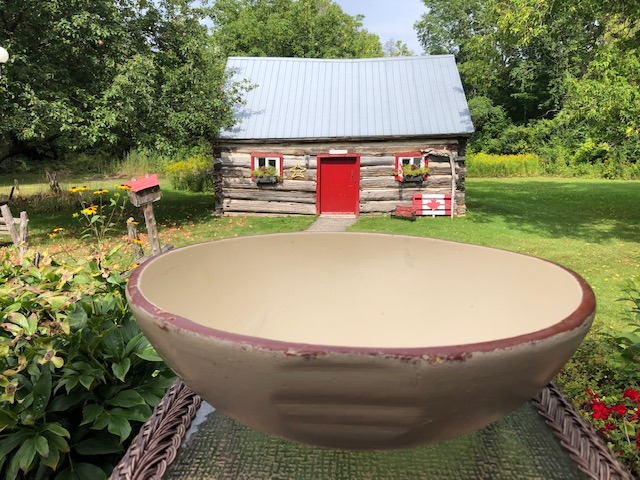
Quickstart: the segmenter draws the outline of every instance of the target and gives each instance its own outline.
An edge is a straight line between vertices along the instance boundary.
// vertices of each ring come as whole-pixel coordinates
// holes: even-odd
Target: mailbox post
[[[129,188],[128,193],[130,201],[134,206],[142,208],[148,233],[151,250],[151,254],[155,255],[161,252],[161,248],[157,228],[155,216],[153,210],[152,203],[161,199],[162,193],[160,189],[159,180],[156,174],[148,175],[143,178],[135,179],[125,183]]]

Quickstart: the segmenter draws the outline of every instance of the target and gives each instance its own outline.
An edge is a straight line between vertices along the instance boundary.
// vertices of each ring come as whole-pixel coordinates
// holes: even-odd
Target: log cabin
[[[466,99],[453,55],[362,59],[321,59],[250,57],[230,57],[226,65],[232,81],[246,80],[253,86],[235,112],[235,126],[221,133],[214,148],[214,178],[217,212],[226,214],[307,215],[331,214],[350,215],[391,213],[398,205],[412,205],[417,198],[448,198],[448,210],[440,214],[465,215],[465,146],[473,128]]]

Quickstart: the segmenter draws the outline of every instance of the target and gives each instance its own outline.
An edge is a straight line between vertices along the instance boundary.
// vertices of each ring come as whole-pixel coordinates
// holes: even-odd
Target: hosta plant
[[[0,478],[11,480],[17,479],[94,480],[105,479],[126,448],[139,427],[150,415],[172,380],[172,376],[140,331],[129,311],[124,295],[125,282],[119,248],[106,252],[96,252],[84,258],[59,261],[44,253],[30,252],[20,261],[10,248],[0,252]]]

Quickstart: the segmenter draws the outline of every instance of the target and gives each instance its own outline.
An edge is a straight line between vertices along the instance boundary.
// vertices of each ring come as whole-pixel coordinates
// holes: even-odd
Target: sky
[[[335,0],[348,15],[364,14],[363,26],[369,31],[378,35],[383,45],[390,39],[403,41],[417,55],[422,54],[422,48],[419,43],[413,26],[427,10],[425,6],[421,0]]]

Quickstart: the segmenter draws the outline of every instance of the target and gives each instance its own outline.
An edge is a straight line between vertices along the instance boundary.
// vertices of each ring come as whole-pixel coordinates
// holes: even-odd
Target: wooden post
[[[57,173],[53,171],[45,170],[45,172],[46,178],[49,184],[51,191],[55,193],[61,193],[61,188],[57,179]]]
[[[449,156],[451,171],[451,211],[450,218],[453,219],[456,206],[455,204],[456,186],[456,164],[452,153],[450,153]]]
[[[20,229],[19,233],[20,241],[20,247],[19,245],[21,255],[24,255],[28,245],[28,222],[29,220],[26,211],[22,211],[20,214]]]
[[[156,220],[154,215],[152,203],[146,203],[141,206],[144,214],[146,226],[148,232],[149,242],[151,246],[151,254],[155,255],[161,252],[161,249],[159,237],[157,229]]]
[[[1,213],[7,227],[10,235],[15,246],[20,244],[20,240],[19,234],[15,226],[14,219],[8,206],[9,205],[4,204],[0,208]]]
[[[130,217],[127,221],[128,236],[133,245],[134,252],[134,256],[137,261],[141,259],[144,255],[143,249],[139,242],[140,242],[139,236],[135,222],[133,217]]]

